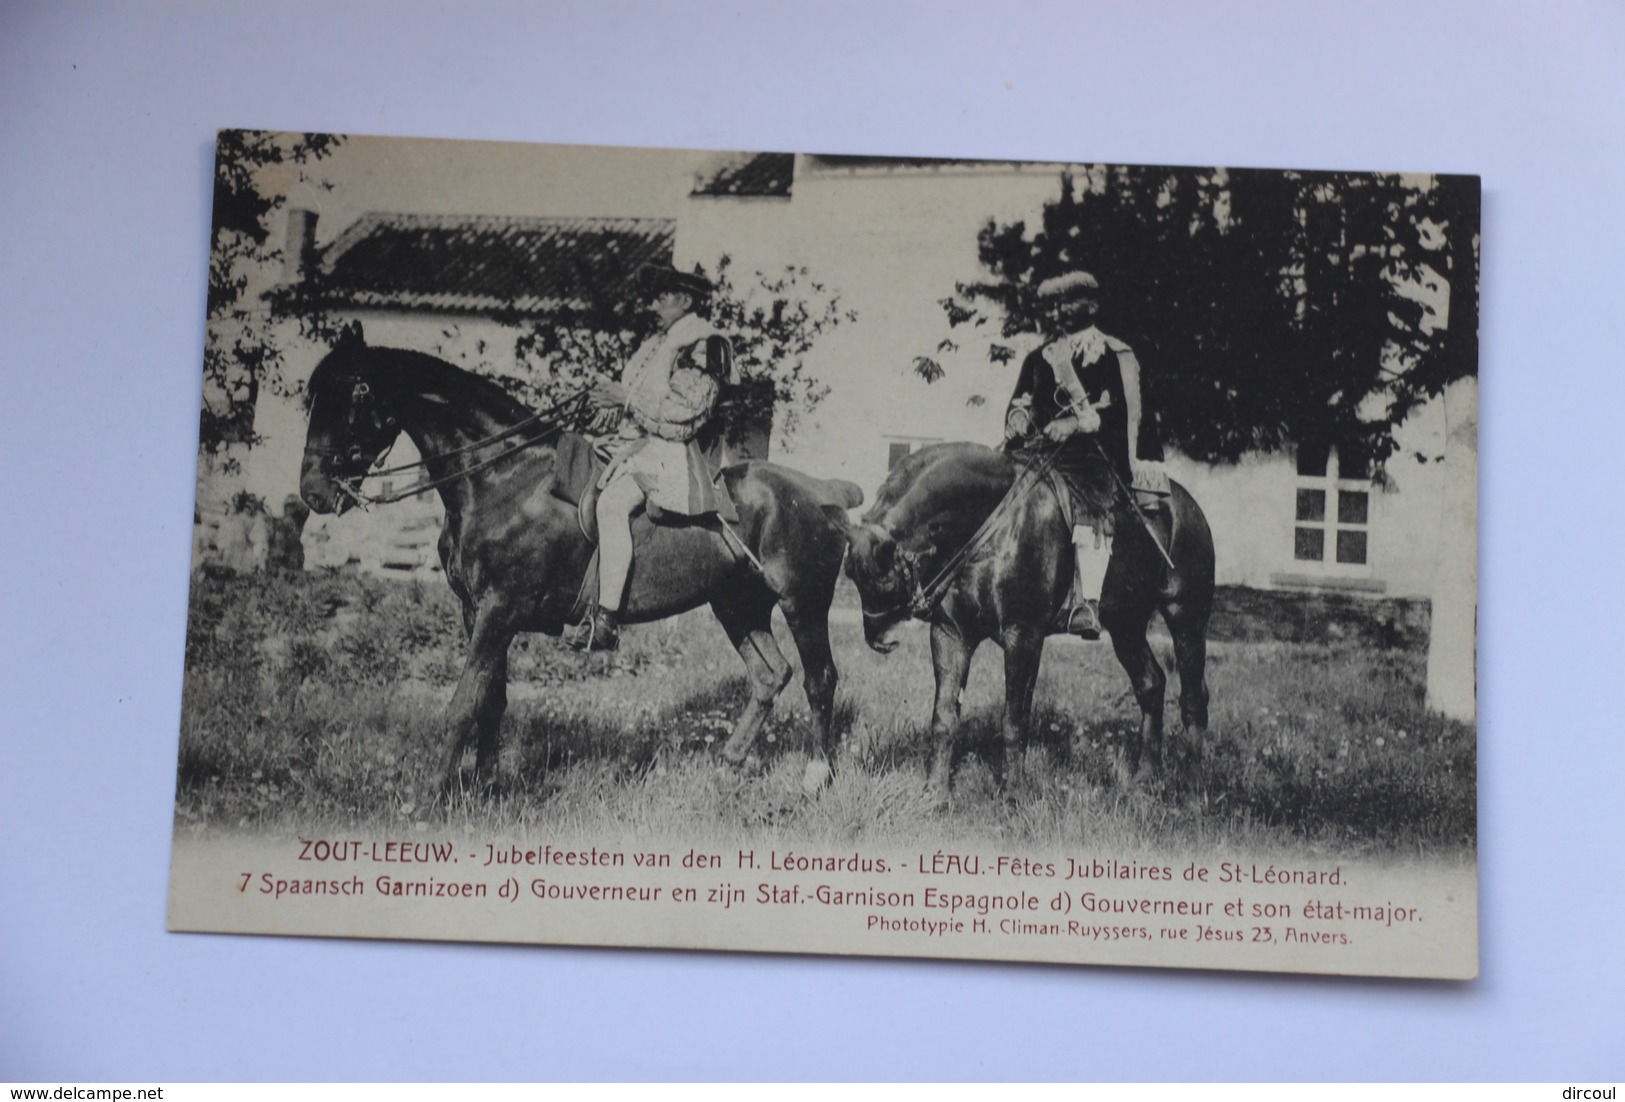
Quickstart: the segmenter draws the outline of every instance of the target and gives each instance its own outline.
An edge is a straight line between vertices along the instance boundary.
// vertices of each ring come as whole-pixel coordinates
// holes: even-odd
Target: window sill
[[[1295,588],[1304,588],[1372,593],[1382,593],[1386,591],[1386,583],[1376,579],[1344,576],[1277,572],[1270,575],[1270,584],[1277,586]]]

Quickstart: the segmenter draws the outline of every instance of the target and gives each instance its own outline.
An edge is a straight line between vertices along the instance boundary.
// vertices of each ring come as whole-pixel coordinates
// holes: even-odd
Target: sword
[[[1094,444],[1097,452],[1105,463],[1119,492],[1127,501],[1131,509],[1140,520],[1148,536],[1167,564],[1171,572],[1177,572],[1177,568],[1158,536],[1148,516],[1139,507],[1132,490],[1125,486],[1120,476],[1099,442],[1095,439]]]
[[[1150,520],[1140,508],[1132,490],[1124,484],[1113,463],[1096,437],[1092,441],[1097,452],[1104,462],[1118,492],[1127,502],[1134,513],[1139,519],[1148,536],[1172,572],[1177,572],[1177,568],[1156,532]],[[1104,392],[1099,403],[1089,403],[1086,393],[1079,401],[1073,402],[1066,387],[1057,387],[1058,403],[1076,414],[1080,412],[1080,406],[1098,415],[1099,410],[1109,407],[1111,396],[1110,391]]]
[[[759,573],[765,577],[765,569],[757,557],[750,549],[735,530],[719,513],[715,515],[723,533],[732,538],[733,542]]]

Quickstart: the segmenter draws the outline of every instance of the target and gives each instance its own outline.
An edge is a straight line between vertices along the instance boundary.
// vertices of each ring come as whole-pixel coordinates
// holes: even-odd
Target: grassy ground
[[[1357,607],[1335,611],[1356,628],[1327,631],[1330,614],[1305,618],[1300,606],[1232,597],[1216,622],[1248,625],[1210,648],[1213,739],[1181,779],[1133,783],[1119,770],[1114,749],[1138,722],[1127,680],[1105,644],[1049,643],[1037,691],[1035,730],[1008,800],[997,792],[985,763],[997,737],[1003,662],[991,646],[978,655],[966,693],[953,803],[945,813],[930,809],[922,795],[932,682],[924,631],[909,632],[898,651],[883,659],[864,646],[856,623],[833,628],[844,745],[834,785],[815,800],[803,799],[799,784],[811,722],[797,681],[782,697],[749,771],[719,769],[713,758],[746,694],[739,662],[707,612],[630,630],[615,657],[573,655],[546,637],[525,638],[513,648],[499,795],[459,802],[448,825],[497,834],[663,835],[692,844],[779,840],[801,846],[990,844],[1106,848],[1122,853],[1175,849],[1307,850],[1340,855],[1454,854],[1472,849],[1475,832],[1475,736],[1472,727],[1428,715],[1422,705],[1424,646],[1388,619],[1361,629]],[[351,576],[307,575],[296,578],[205,577],[194,583],[178,773],[177,815],[181,827],[278,831],[398,827],[418,812],[440,748],[439,718],[461,664],[461,622],[443,583],[395,583]],[[1169,678],[1170,716],[1177,716],[1176,679]],[[1173,667],[1166,642],[1157,645],[1165,668]],[[1281,642],[1261,628],[1279,619]]]

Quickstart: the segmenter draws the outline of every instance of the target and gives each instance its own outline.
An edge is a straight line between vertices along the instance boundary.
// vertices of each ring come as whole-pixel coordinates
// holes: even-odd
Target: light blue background
[[[719,1078],[1594,1079],[1625,1075],[1625,900],[1619,479],[1625,166],[1625,10],[1616,3],[1034,4],[30,4],[0,3],[0,687],[0,1079]],[[1481,173],[1484,178],[1481,831],[1483,979],[1462,985],[1075,968],[167,935],[163,928],[196,442],[212,132],[222,126],[630,145]]]

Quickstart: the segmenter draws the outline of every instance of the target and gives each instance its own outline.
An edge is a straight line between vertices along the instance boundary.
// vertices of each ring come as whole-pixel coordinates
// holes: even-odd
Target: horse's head
[[[912,616],[926,616],[948,595],[957,576],[952,565],[968,545],[979,525],[994,509],[1011,485],[1015,470],[1007,457],[974,443],[936,444],[918,449],[893,468],[877,493],[875,504],[862,524],[848,529],[847,572],[856,585],[862,601],[866,641],[882,654],[895,649],[894,627]]]
[[[301,471],[300,496],[318,514],[342,514],[358,502],[359,483],[393,443],[399,432],[398,421],[374,386],[373,357],[364,340],[359,323],[352,323],[343,330],[334,346],[315,369],[308,384],[309,422]]]
[[[890,653],[899,643],[894,637],[894,628],[914,614],[913,603],[918,590],[921,562],[932,550],[902,547],[894,536],[878,523],[871,521],[847,530],[849,548],[845,570],[857,588],[862,604],[865,639],[872,648],[881,654]]]

